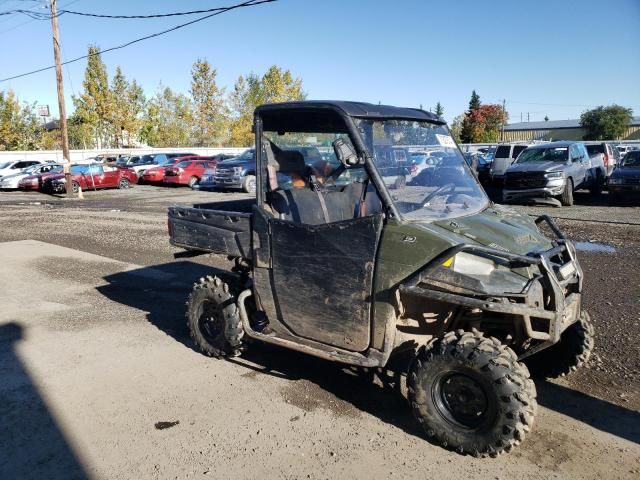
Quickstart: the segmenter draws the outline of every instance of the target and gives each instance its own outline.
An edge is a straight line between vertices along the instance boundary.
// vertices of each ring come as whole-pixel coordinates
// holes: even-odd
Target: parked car
[[[618,167],[613,172],[608,180],[609,200],[610,204],[615,205],[631,199],[636,199],[640,198],[640,150],[632,150],[627,153]]]
[[[507,144],[502,144],[497,146],[489,172],[491,181],[500,183],[504,180],[504,176],[509,166],[513,163],[520,153],[526,149],[529,145],[528,143],[511,143]]]
[[[606,176],[609,177],[620,161],[620,155],[618,149],[612,144],[608,142],[591,141],[589,142],[584,142],[590,157],[601,156],[606,172]]]
[[[80,187],[83,190],[93,190],[111,188],[128,188],[137,182],[137,175],[133,170],[126,168],[119,168],[104,166],[101,164],[92,164],[90,165],[76,165],[71,167],[72,189],[75,194]],[[52,191],[59,193],[66,191],[66,182],[64,173],[49,177],[48,182]]]
[[[47,172],[43,172],[26,176],[22,178],[19,182],[18,187],[20,190],[31,191],[38,191],[44,189],[45,182],[52,177],[58,175],[63,172],[63,164],[55,164],[54,168]],[[75,165],[71,165],[72,168]]]
[[[600,194],[606,179],[605,167],[600,156],[590,158],[585,146],[582,142],[559,141],[532,146],[520,153],[514,164],[510,166],[506,172],[504,183],[503,200],[507,202],[518,200],[536,198],[552,198],[557,197],[562,205],[569,206],[573,204],[573,192],[578,189],[589,188],[593,195]]]
[[[199,182],[206,169],[209,169],[215,167],[217,162],[199,157],[193,159],[182,160],[174,165],[165,168],[165,174],[163,180],[163,184],[176,186],[181,185],[192,187]]]
[[[204,160],[208,160],[218,162],[230,158],[234,158],[230,155],[224,154],[219,154],[221,155],[207,156],[189,155],[181,157],[169,158],[165,164],[151,167],[144,171],[141,181],[145,183],[157,184],[161,184],[165,177],[165,172],[168,167],[174,166],[184,160],[193,160],[197,159]]]
[[[216,189],[237,188],[241,188],[246,192],[251,193],[255,193],[255,149],[248,149],[239,156],[220,162],[216,167],[213,181]]]
[[[620,159],[622,160],[626,154],[630,151],[636,150],[638,147],[634,145],[617,145],[616,148],[618,150]]]
[[[374,157],[378,165],[378,170],[385,181],[392,180],[393,189],[402,188],[412,179],[411,170],[412,161],[410,153],[408,149],[400,146],[382,145],[374,145]]]
[[[50,172],[58,172],[62,170],[62,165],[53,163],[43,163],[41,164],[37,164],[18,171],[15,173],[3,176],[0,180],[0,190],[13,190],[18,189],[21,181],[25,178],[34,175]]]
[[[46,163],[40,160],[21,160],[19,161],[11,161],[0,163],[0,178],[9,175],[17,173],[31,166],[43,163]]]

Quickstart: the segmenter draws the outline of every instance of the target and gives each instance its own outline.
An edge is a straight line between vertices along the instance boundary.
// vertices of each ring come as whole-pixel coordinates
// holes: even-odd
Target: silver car
[[[0,178],[0,190],[13,190],[18,189],[19,181],[31,175],[35,175],[48,172],[56,168],[62,168],[61,164],[49,163],[39,163],[17,171],[17,172],[6,175]]]

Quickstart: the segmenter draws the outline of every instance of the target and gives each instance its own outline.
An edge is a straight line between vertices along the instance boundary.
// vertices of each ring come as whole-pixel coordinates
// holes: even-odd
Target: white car
[[[26,160],[16,161],[12,161],[0,163],[0,178],[9,175],[19,172],[31,166],[44,163],[46,163],[40,160]]]
[[[11,190],[18,189],[19,183],[22,179],[32,175],[49,172],[62,171],[63,165],[55,163],[42,163],[40,164],[36,164],[11,174],[3,176],[0,180],[0,190]]]

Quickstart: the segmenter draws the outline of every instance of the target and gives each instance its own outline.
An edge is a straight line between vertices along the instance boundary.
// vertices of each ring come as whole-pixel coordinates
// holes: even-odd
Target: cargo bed
[[[194,250],[238,257],[251,258],[251,218],[253,206],[256,202],[255,198],[248,199],[200,204],[196,204],[190,207],[176,206],[168,207],[168,224],[170,239],[172,245],[190,250]]]

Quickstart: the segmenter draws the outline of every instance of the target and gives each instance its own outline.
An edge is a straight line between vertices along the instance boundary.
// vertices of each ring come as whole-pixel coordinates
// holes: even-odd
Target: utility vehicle
[[[423,110],[343,101],[309,101],[262,105],[255,110],[254,123],[257,162],[255,199],[170,208],[168,221],[171,244],[191,250],[226,255],[233,259],[235,276],[226,281],[218,277],[200,278],[188,299],[186,316],[192,338],[203,353],[216,357],[241,354],[249,340],[269,343],[348,365],[372,369],[385,367],[393,355],[403,353],[413,357],[407,371],[408,399],[415,416],[432,442],[463,452],[484,457],[513,449],[531,429],[536,409],[536,392],[528,367],[541,375],[556,376],[572,372],[587,360],[593,344],[593,332],[587,312],[580,308],[583,276],[574,247],[549,217],[531,218],[490,202],[440,118]],[[397,175],[381,176],[376,155],[377,145],[427,150],[436,146],[446,152],[448,173],[433,176],[429,182],[398,182]],[[327,164],[336,166],[333,170],[306,161],[301,148],[312,145],[331,154]]]

